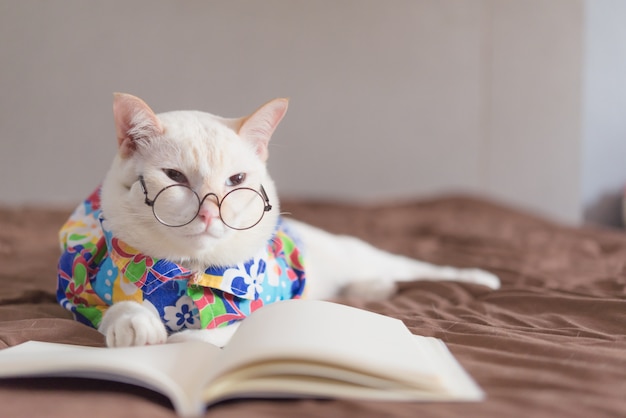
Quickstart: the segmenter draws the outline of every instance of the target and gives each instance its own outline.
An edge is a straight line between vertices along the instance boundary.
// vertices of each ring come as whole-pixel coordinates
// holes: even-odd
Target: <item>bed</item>
[[[480,267],[498,274],[503,284],[497,292],[475,285],[452,282],[415,281],[402,284],[390,299],[373,302],[338,299],[344,303],[399,318],[416,334],[441,338],[488,395],[481,403],[394,403],[335,400],[246,400],[221,403],[207,411],[209,417],[280,416],[318,417],[322,416],[397,417],[611,417],[626,416],[626,233],[616,230],[569,227],[487,200],[463,196],[444,196],[435,198],[367,206],[297,201],[283,203],[283,210],[300,219],[336,232],[356,235],[382,248],[436,263],[465,267]],[[57,232],[70,211],[40,208],[0,209],[0,349],[29,340],[36,340],[100,346],[105,342],[98,332],[76,322],[55,303]],[[0,381],[0,417],[175,417],[174,412],[166,398],[135,386],[81,379],[48,378]]]

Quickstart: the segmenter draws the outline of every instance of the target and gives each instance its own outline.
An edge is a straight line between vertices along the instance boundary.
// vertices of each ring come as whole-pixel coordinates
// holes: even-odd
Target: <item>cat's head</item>
[[[247,260],[256,254],[272,236],[279,213],[279,204],[274,184],[267,171],[268,142],[287,109],[288,100],[275,99],[262,106],[248,117],[228,119],[197,111],[178,111],[156,114],[139,98],[125,94],[115,94],[113,107],[118,146],[118,152],[103,183],[101,200],[103,213],[108,227],[114,235],[146,255],[181,262],[197,270],[212,265],[231,265]],[[260,219],[258,224],[243,230]]]

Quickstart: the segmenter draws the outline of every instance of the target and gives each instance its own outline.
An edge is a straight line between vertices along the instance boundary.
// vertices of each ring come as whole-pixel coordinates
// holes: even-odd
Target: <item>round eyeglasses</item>
[[[220,219],[228,227],[235,230],[245,230],[256,226],[261,220],[265,213],[272,209],[264,187],[260,185],[260,191],[247,187],[233,189],[220,199],[215,193],[208,193],[202,198],[192,189],[188,186],[183,184],[173,184],[160,190],[153,199],[150,200],[143,176],[139,176],[140,184],[145,198],[144,203],[152,208],[153,215],[162,224],[169,227],[181,227],[189,224],[198,216],[201,206],[210,195],[214,197],[219,210]]]

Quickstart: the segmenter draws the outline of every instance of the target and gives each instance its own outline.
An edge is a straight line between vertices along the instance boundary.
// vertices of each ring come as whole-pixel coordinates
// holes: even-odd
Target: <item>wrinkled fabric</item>
[[[425,200],[367,206],[304,201],[281,203],[281,209],[298,219],[337,233],[355,235],[379,247],[426,261],[461,267],[481,267],[500,276],[503,288],[493,291],[481,286],[455,282],[416,281],[401,284],[397,293],[387,299],[367,302],[353,299],[337,301],[401,319],[413,333],[441,338],[486,393],[485,401],[474,403],[442,403],[384,402],[360,400],[245,400],[212,406],[206,417],[357,417],[428,418],[469,417],[491,418],[510,417],[554,418],[625,417],[626,410],[626,231],[566,226],[487,200],[455,196]],[[56,302],[55,294],[58,256],[58,231],[71,211],[45,208],[0,209],[0,348],[31,340],[105,346],[104,335],[78,322]],[[0,381],[0,415],[10,417],[45,417],[58,418],[77,415],[78,411],[89,411],[90,417],[176,418],[175,413],[167,401],[153,392],[115,382],[44,378]]]

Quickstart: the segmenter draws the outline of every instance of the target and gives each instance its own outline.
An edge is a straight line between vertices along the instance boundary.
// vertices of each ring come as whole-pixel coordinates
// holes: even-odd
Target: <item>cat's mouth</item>
[[[220,222],[213,222],[207,225],[207,224],[202,223],[201,226],[184,234],[187,237],[193,239],[208,239],[206,238],[218,239],[223,238],[227,233],[227,228]]]

